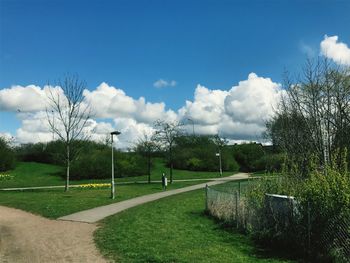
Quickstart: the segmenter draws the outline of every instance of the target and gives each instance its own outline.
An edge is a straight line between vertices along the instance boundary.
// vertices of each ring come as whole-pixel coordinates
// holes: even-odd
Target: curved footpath
[[[97,263],[106,261],[97,250],[93,240],[93,234],[97,227],[95,224],[87,224],[82,222],[94,223],[106,217],[138,205],[176,194],[204,188],[207,184],[205,183],[174,190],[147,195],[108,205],[80,212],[60,218],[62,220],[51,220],[20,210],[8,207],[0,206],[0,263],[49,262],[92,262]],[[237,175],[223,178],[207,183],[209,185],[214,185],[236,180],[244,179],[248,178],[248,174],[235,174]],[[70,221],[80,221],[78,222],[68,222]]]
[[[103,219],[107,217],[118,213],[129,208],[153,201],[166,197],[173,195],[195,190],[205,188],[206,185],[210,186],[224,183],[230,181],[245,179],[249,178],[249,174],[244,173],[240,173],[227,177],[218,179],[214,181],[195,185],[177,189],[173,190],[156,193],[142,196],[120,202],[91,209],[82,211],[69,215],[58,218],[60,220],[64,220],[89,223],[94,223]]]

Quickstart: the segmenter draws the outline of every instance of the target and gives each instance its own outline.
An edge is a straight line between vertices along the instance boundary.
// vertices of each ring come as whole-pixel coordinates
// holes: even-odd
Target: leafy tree
[[[11,146],[10,145],[10,141],[2,137],[0,137],[0,171],[6,171],[14,168],[15,164],[15,155],[13,150]]]

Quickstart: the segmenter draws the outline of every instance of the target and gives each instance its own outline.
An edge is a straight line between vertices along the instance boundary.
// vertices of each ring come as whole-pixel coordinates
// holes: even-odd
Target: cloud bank
[[[259,77],[254,73],[250,73],[247,79],[239,82],[237,86],[233,86],[230,90],[210,89],[201,85],[196,86],[193,101],[188,100],[183,107],[176,111],[167,108],[164,102],[149,102],[143,97],[136,99],[129,96],[122,90],[104,83],[92,90],[84,90],[84,99],[92,106],[92,116],[84,131],[90,133],[93,140],[100,141],[105,140],[111,130],[119,129],[122,133],[118,138],[120,147],[129,147],[144,135],[150,135],[154,132],[153,123],[159,119],[170,121],[183,121],[188,131],[192,132],[192,123],[188,122],[189,117],[193,122],[197,134],[219,134],[233,140],[258,140],[264,130],[264,121],[270,117],[282,91],[280,85],[267,78]],[[18,141],[23,143],[30,142],[51,141],[55,135],[50,131],[45,110],[48,104],[46,97],[49,91],[62,92],[60,88],[47,86],[42,88],[32,85],[27,86],[13,86],[9,88],[0,90],[0,111],[16,112],[17,118],[21,120],[21,127],[17,129],[15,136]]]

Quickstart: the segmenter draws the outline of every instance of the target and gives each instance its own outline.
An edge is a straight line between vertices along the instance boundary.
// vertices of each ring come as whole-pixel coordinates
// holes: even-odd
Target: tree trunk
[[[148,183],[152,182],[151,181],[151,155],[149,151],[148,153]]]
[[[172,150],[172,146],[170,146],[170,147],[169,151],[170,150],[169,154],[170,160],[170,184],[172,184],[173,180],[173,165]]]
[[[68,144],[66,151],[67,149],[67,162],[66,177],[65,192],[69,191],[69,187],[70,171],[70,149]]]

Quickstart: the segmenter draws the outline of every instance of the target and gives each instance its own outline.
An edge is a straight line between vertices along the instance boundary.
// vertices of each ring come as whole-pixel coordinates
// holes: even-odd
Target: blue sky
[[[32,1],[0,0],[0,90],[16,85],[26,86],[33,84],[41,87],[49,81],[53,81],[68,72],[77,74],[88,83],[89,90],[94,90],[102,81],[121,89],[130,97],[137,99],[142,95],[148,102],[164,102],[167,109],[177,110],[184,106],[186,100],[192,100],[198,83],[210,89],[228,90],[242,80],[246,80],[249,73],[253,72],[262,77],[270,78],[277,83],[281,82],[283,70],[287,69],[296,73],[304,62],[307,54],[318,56],[320,44],[326,34],[330,36],[339,36],[340,41],[350,44],[350,1],[160,1],[105,1],[66,1],[62,0]],[[14,115],[3,110],[0,114],[0,132],[14,133],[21,123]],[[159,79],[176,81],[176,85],[172,87],[157,88],[152,84]]]

